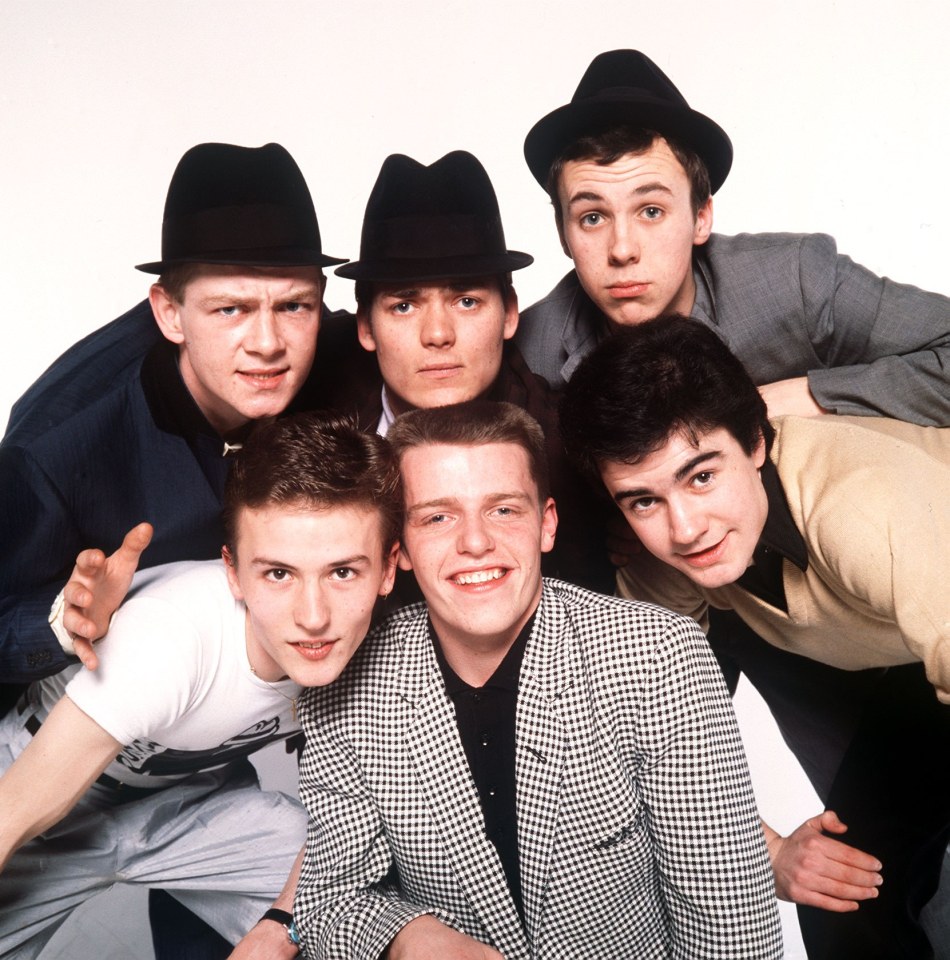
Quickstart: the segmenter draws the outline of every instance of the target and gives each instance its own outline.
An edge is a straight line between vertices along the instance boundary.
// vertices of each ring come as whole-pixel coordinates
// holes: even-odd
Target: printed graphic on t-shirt
[[[177,777],[211,769],[244,757],[260,749],[270,743],[286,739],[298,732],[296,728],[281,732],[279,717],[274,717],[260,722],[216,747],[200,750],[181,750],[170,748],[150,740],[137,740],[123,749],[116,759],[117,763],[137,774],[161,777]]]

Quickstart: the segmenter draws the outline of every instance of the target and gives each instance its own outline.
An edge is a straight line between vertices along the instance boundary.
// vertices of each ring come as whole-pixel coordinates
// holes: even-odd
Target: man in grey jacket
[[[597,56],[588,68],[571,102],[540,119],[525,139],[525,157],[534,175],[551,196],[562,246],[576,266],[549,295],[523,313],[515,340],[531,368],[561,388],[581,360],[612,330],[670,312],[689,314],[714,328],[743,362],[768,403],[770,413],[882,415],[925,425],[950,425],[950,299],[878,277],[837,252],[833,238],[819,234],[713,234],[712,194],[723,184],[732,163],[732,146],[726,133],[709,118],[693,110],[668,78],[641,52],[620,49]]]

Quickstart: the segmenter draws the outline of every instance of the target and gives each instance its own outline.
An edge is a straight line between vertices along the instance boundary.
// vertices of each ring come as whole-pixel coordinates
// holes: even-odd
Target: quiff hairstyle
[[[497,443],[509,443],[519,446],[527,455],[530,475],[537,488],[540,505],[544,504],[550,495],[550,486],[544,434],[537,421],[521,408],[511,403],[482,400],[475,400],[447,406],[409,411],[397,418],[387,436],[400,463],[408,449],[427,445],[447,445],[478,446]]]
[[[600,129],[596,129],[573,141],[558,154],[552,162],[546,183],[546,189],[552,202],[558,229],[563,231],[563,213],[559,197],[559,180],[566,163],[581,160],[592,160],[599,165],[610,165],[628,154],[639,155],[647,152],[657,140],[664,140],[685,171],[690,187],[690,200],[694,219],[712,194],[708,170],[705,163],[696,152],[676,139],[656,131],[631,124],[614,124]]]
[[[670,315],[624,329],[604,340],[578,367],[564,391],[560,405],[561,430],[567,451],[581,471],[600,489],[600,465],[606,462],[634,464],[663,447],[673,435],[683,432],[693,443],[704,433],[724,427],[750,456],[763,436],[769,451],[774,433],[768,421],[765,402],[740,361],[711,329],[694,319]]]
[[[361,432],[350,418],[314,413],[303,413],[258,426],[236,456],[225,487],[223,517],[229,550],[234,554],[238,520],[241,509],[280,505],[317,510],[348,506],[379,511],[385,556],[400,536],[403,516],[402,490],[397,461],[389,443],[377,434]]]

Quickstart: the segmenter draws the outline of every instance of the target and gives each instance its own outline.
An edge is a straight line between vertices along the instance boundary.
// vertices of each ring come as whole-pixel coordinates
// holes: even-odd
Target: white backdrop
[[[199,141],[217,140],[252,145],[278,140],[296,157],[312,189],[327,253],[355,258],[364,203],[385,155],[403,151],[428,164],[451,149],[468,148],[484,161],[499,195],[509,246],[534,253],[537,263],[516,276],[523,305],[543,295],[569,266],[557,244],[547,199],[525,167],[520,150],[526,130],[545,113],[567,101],[593,55],[619,46],[642,48],[668,73],[694,107],[720,123],[732,138],[737,156],[730,178],[716,196],[715,224],[722,233],[756,230],[829,231],[841,249],[879,273],[948,293],[946,225],[949,221],[947,51],[950,40],[950,5],[941,0],[799,0],[795,4],[750,0],[585,0],[483,0],[479,4],[429,0],[273,0],[0,0],[0,296],[5,336],[0,416],[63,348],[142,299],[149,280],[131,265],[159,257],[160,223],[167,183],[181,153]],[[815,811],[815,803],[788,760],[765,735],[754,704],[744,694],[739,703],[764,811],[786,829]],[[332,277],[327,300],[332,307],[352,305],[351,284]]]

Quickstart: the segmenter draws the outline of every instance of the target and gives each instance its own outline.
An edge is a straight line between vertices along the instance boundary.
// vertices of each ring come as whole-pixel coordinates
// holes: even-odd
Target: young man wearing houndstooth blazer
[[[373,634],[333,686],[308,695],[302,714],[308,742],[301,769],[301,795],[310,813],[308,843],[294,910],[305,956],[325,958],[582,958],[634,957],[773,958],[783,953],[772,878],[736,724],[718,667],[695,623],[657,607],[611,598],[540,576],[540,556],[553,545],[558,515],[547,491],[543,436],[535,421],[514,405],[477,401],[434,410],[416,410],[398,418],[389,435],[400,461],[407,512],[400,564],[414,571],[427,603],[399,611]]]

